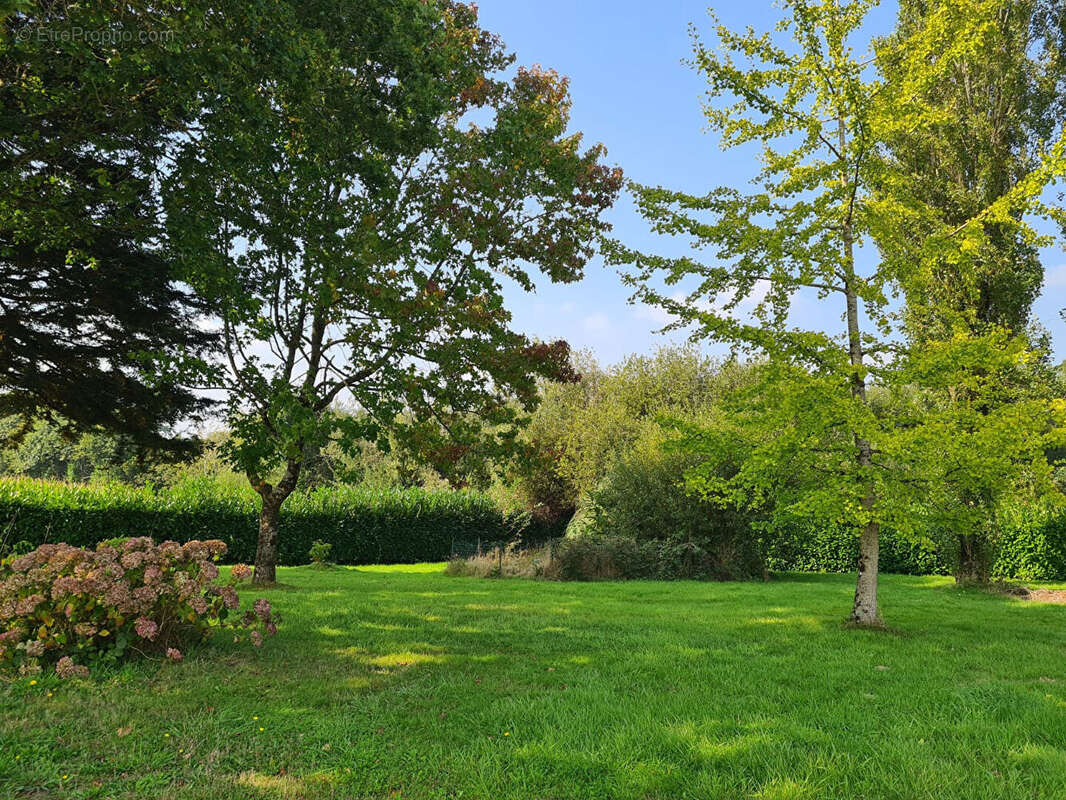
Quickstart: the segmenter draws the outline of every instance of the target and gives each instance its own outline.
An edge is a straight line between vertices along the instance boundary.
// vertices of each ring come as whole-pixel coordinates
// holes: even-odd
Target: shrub
[[[564,539],[556,549],[548,576],[562,580],[606,580],[666,578],[677,577],[677,574],[664,574],[659,557],[660,542],[652,541],[641,542],[631,537],[590,534],[584,536]]]
[[[502,509],[487,496],[470,491],[378,490],[356,487],[338,487],[293,493],[282,509],[278,556],[280,564],[308,564],[311,545],[316,539],[332,545],[333,560],[341,564],[402,563],[446,560],[453,540],[507,540],[532,532],[543,541],[545,531],[523,511]],[[117,485],[76,485],[26,479],[0,479],[0,531],[7,541],[28,540],[35,545],[62,540],[85,548],[115,536],[149,536],[156,540],[219,539],[227,545],[229,561],[253,562],[258,534],[259,498],[251,488],[217,484],[209,480],[193,481],[160,491]]]
[[[176,661],[182,659],[182,650],[220,628],[233,632],[238,639],[246,633],[255,645],[276,631],[276,620],[266,599],[256,599],[252,610],[238,617],[239,600],[234,585],[247,570],[238,570],[229,583],[216,584],[219,572],[215,562],[227,550],[223,541],[191,541],[181,545],[171,540],[156,546],[148,537],[100,542],[93,551],[64,544],[46,544],[24,555],[10,556],[0,564],[0,666],[26,675],[40,671],[43,665],[52,664],[60,677],[87,674],[87,664],[118,660],[134,654],[156,653]]]
[[[647,437],[639,442],[625,459],[616,464],[599,490],[592,493],[590,506],[574,529],[584,531],[578,538],[591,535],[598,540],[583,557],[587,560],[602,550],[611,552],[609,561],[624,573],[621,577],[652,577],[675,578],[746,579],[763,577],[765,572],[759,537],[754,533],[749,515],[730,507],[724,507],[687,492],[683,484],[685,471],[694,465],[692,456],[663,444],[660,437]],[[647,571],[629,564],[630,558],[649,558]]]
[[[533,547],[525,547],[516,542],[504,547],[498,547],[467,558],[453,558],[446,567],[445,574],[453,576],[484,577],[512,577],[531,578],[548,577],[553,561],[553,553],[554,543]]]
[[[330,559],[332,548],[330,544],[318,539],[313,542],[309,552],[309,556],[314,567],[323,568],[330,566]]]

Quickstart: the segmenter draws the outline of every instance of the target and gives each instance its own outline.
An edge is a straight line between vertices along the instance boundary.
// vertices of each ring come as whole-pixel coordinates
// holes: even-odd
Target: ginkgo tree
[[[725,148],[756,150],[760,165],[751,194],[726,186],[701,196],[631,183],[636,205],[656,233],[690,237],[695,254],[677,257],[648,254],[612,241],[606,254],[635,288],[634,300],[661,307],[673,316],[669,328],[688,329],[694,339],[722,342],[764,360],[759,383],[733,397],[720,425],[687,432],[686,445],[706,454],[705,465],[687,476],[690,487],[724,501],[761,506],[780,516],[800,516],[853,529],[858,537],[857,583],[850,620],[857,625],[880,625],[877,591],[879,533],[883,524],[916,536],[929,512],[924,499],[948,470],[1002,470],[1013,478],[1042,457],[1041,443],[1056,429],[1059,410],[1044,403],[1007,435],[1003,419],[944,412],[930,417],[928,403],[912,402],[908,414],[884,413],[885,403],[872,403],[871,392],[894,398],[922,391],[914,382],[973,365],[942,351],[936,363],[916,360],[903,337],[896,299],[911,282],[923,280],[935,260],[951,259],[962,268],[981,248],[990,218],[1017,229],[1028,242],[1040,238],[1025,222],[1026,215],[1056,212],[1040,203],[1041,191],[1064,170],[1062,140],[1048,148],[1025,177],[962,224],[950,225],[894,172],[885,145],[905,127],[935,125],[937,112],[921,105],[922,88],[942,78],[955,57],[980,46],[1001,1],[945,4],[912,34],[874,53],[862,30],[872,0],[787,0],[780,23],[772,33],[735,32],[715,20],[713,46],[693,30],[695,67],[707,80],[706,118]],[[1027,358],[972,333],[944,346],[1010,360]],[[817,304],[820,328],[797,328],[791,315],[797,303]],[[895,69],[887,80],[877,60],[892,56]],[[964,459],[962,449],[977,444],[985,449]],[[996,450],[999,461],[979,457]],[[736,467],[721,471],[723,459]]]
[[[505,278],[529,291],[538,272],[553,281],[576,281],[607,225],[602,216],[620,190],[621,172],[603,164],[603,147],[582,148],[580,135],[567,132],[570,103],[566,80],[551,70],[517,68],[497,37],[479,27],[475,7],[444,0],[379,0],[355,5],[335,0],[271,4],[264,17],[233,19],[237,37],[246,34],[250,56],[244,80],[218,86],[189,142],[179,149],[167,191],[169,245],[183,257],[190,281],[216,320],[225,351],[215,385],[225,394],[231,435],[224,454],[263,498],[254,580],[274,582],[281,507],[296,487],[307,461],[328,442],[400,441],[437,462],[455,460],[487,439],[505,446],[525,410],[537,403],[537,379],[564,377],[570,368],[567,344],[535,342],[513,329],[502,297]],[[357,413],[336,413],[342,400]]]

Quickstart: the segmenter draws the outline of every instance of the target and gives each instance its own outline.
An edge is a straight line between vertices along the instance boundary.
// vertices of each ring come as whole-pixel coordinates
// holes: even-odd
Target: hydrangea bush
[[[276,619],[267,600],[258,598],[251,609],[240,615],[236,586],[250,575],[250,568],[240,564],[232,568],[229,581],[220,584],[216,561],[226,553],[226,545],[219,540],[155,543],[147,537],[101,542],[93,551],[64,544],[46,544],[24,555],[12,556],[0,562],[0,668],[32,675],[51,665],[60,677],[88,675],[88,665],[138,655],[153,655],[180,662],[184,649],[222,629],[232,634],[236,642],[247,636],[256,647],[276,631]]]

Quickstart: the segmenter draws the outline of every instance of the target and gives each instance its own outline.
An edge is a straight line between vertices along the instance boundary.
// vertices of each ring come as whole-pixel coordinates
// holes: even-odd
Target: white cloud
[[[610,329],[611,325],[610,319],[606,313],[598,312],[585,317],[582,322],[584,328],[587,332],[594,333],[605,333]]]
[[[661,307],[641,303],[636,306],[634,315],[637,319],[651,322],[660,327],[664,326],[676,321],[675,315],[671,314]]]
[[[725,306],[733,294],[723,292],[714,303],[707,300],[696,301],[695,308],[704,312],[712,312],[739,320],[748,320],[758,304],[766,298],[770,288],[770,281],[761,280],[756,282],[751,292],[746,296],[733,308],[726,312]],[[677,321],[677,317],[660,307],[639,303],[634,313],[636,318],[652,322],[659,326],[670,324]],[[681,303],[686,302],[687,295],[679,291],[672,294],[670,300]]]
[[[1047,269],[1045,273],[1044,289],[1061,288],[1066,288],[1066,264],[1061,264]]]

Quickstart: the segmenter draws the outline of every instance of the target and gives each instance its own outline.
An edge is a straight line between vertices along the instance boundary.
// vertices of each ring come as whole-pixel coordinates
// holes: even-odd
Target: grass
[[[281,587],[265,593],[285,616],[281,633],[260,651],[222,641],[197,650],[178,666],[142,662],[89,682],[18,681],[0,689],[0,797],[57,798],[703,798],[1061,798],[1066,796],[1066,608],[954,588],[946,578],[885,577],[881,600],[893,632],[846,631],[841,624],[853,590],[850,576],[789,576],[770,583],[617,583],[579,584],[444,577],[439,564],[384,568],[280,569]]]

